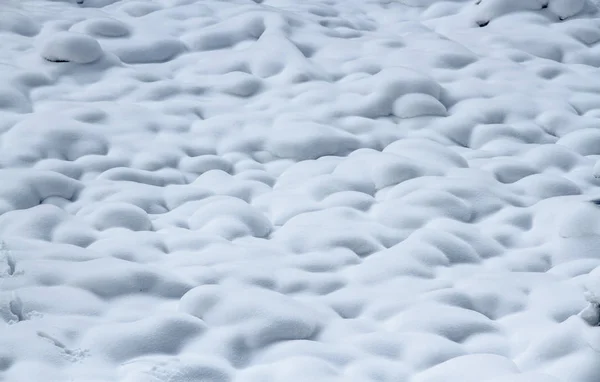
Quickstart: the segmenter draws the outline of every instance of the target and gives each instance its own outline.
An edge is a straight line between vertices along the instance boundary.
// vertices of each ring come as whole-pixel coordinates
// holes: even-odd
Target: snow
[[[79,64],[88,64],[98,60],[102,55],[102,49],[99,43],[93,38],[89,36],[66,32],[54,34],[45,44],[41,53],[44,59],[53,62],[71,62]]]
[[[599,2],[590,0],[147,0],[4,0],[0,8],[0,382],[188,382],[348,381],[353,382],[598,382],[600,360],[600,157]]]

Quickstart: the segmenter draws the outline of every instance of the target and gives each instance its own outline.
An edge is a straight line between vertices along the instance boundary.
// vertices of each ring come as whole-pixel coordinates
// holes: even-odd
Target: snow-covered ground
[[[600,378],[600,200],[600,85],[600,12],[592,0],[84,0],[0,0],[0,382],[597,382]]]

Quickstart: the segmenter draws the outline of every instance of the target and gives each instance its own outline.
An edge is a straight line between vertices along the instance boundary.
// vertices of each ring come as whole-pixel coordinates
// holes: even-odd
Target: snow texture
[[[593,0],[4,0],[0,6],[0,382],[67,382],[597,382],[600,376],[600,10]]]

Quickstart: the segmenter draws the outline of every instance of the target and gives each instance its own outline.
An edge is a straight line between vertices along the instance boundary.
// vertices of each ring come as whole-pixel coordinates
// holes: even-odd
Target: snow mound
[[[182,297],[179,306],[180,311],[200,318],[210,326],[226,326],[243,336],[245,345],[254,348],[260,348],[274,342],[289,340],[298,340],[309,339],[316,333],[320,326],[319,321],[310,307],[278,293],[256,288],[225,288],[214,285],[207,285],[195,288]]]
[[[5,32],[14,33],[26,37],[32,37],[36,35],[40,32],[40,26],[31,18],[22,12],[19,12],[15,10],[10,10],[8,11],[3,11],[0,15],[0,30]]]
[[[100,356],[114,362],[123,362],[147,355],[159,353],[170,354],[175,354],[189,341],[200,335],[206,330],[206,326],[200,321],[186,315],[171,314],[167,316],[158,316],[108,327],[99,327],[91,331],[83,338],[82,342],[86,347],[96,349]]]
[[[109,143],[103,134],[95,128],[94,124],[87,124],[70,119],[47,115],[41,115],[28,118],[16,124],[7,132],[3,134],[2,145],[2,156],[4,161],[11,164],[22,163],[33,163],[40,162],[45,159],[57,159],[65,161],[73,161],[88,155],[106,155],[109,149]]]
[[[46,60],[52,62],[72,62],[78,64],[90,64],[100,59],[103,55],[103,51],[98,41],[91,37],[86,35],[69,32],[61,32],[52,36],[44,45],[41,52],[42,57]]]
[[[125,23],[116,19],[108,18],[96,18],[86,20],[74,25],[70,30],[73,32],[85,33],[98,38],[121,38],[128,37],[132,32],[130,27]]]
[[[415,379],[416,382],[459,381],[470,382],[483,381],[487,381],[499,375],[506,375],[517,374],[518,370],[517,366],[507,358],[496,355],[488,355],[482,354],[480,355],[469,355],[455,358],[440,364],[418,375]]]
[[[323,156],[330,155],[344,155],[359,147],[359,140],[352,135],[333,127],[308,121],[304,122],[300,121],[278,121],[273,130],[271,138],[267,142],[267,150],[271,152],[275,155],[282,158],[292,158],[298,160],[316,159]]]
[[[584,9],[586,5],[586,0],[569,0],[571,1],[563,0],[550,0],[548,4],[548,9],[555,14],[562,20],[576,15]]]

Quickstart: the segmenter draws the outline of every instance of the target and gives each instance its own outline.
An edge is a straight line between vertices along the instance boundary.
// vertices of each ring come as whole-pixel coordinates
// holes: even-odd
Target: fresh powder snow
[[[0,0],[0,382],[599,382],[600,378],[600,1],[583,0]]]

